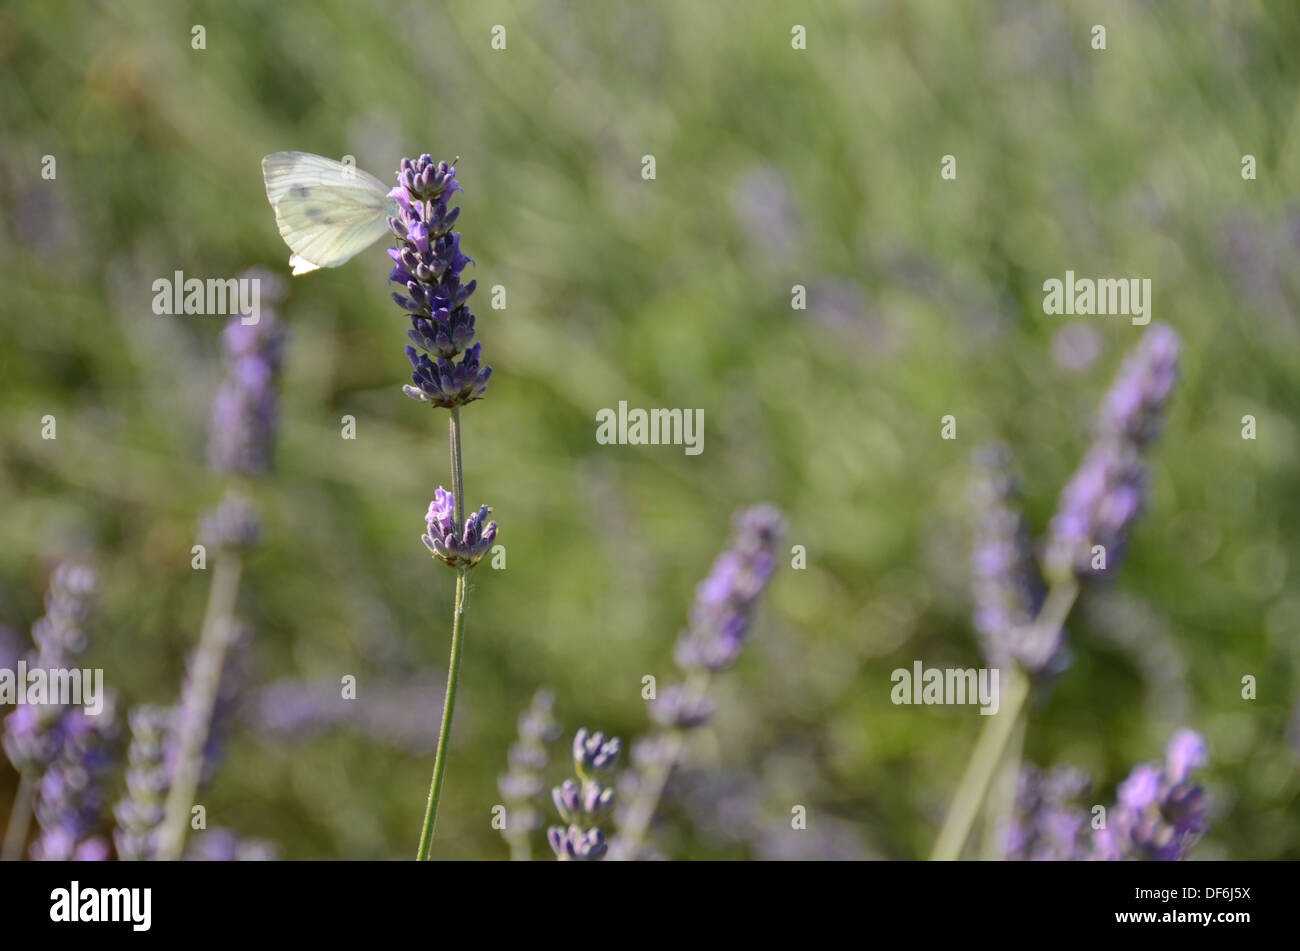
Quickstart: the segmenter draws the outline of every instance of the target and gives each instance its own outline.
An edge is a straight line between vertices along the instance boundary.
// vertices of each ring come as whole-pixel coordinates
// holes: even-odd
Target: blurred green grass
[[[456,736],[436,849],[445,858],[505,856],[489,816],[516,716],[539,684],[555,687],[561,721],[633,736],[646,727],[641,676],[671,677],[671,644],[736,507],[766,499],[783,507],[809,568],[779,574],[748,655],[720,687],[721,714],[700,762],[759,778],[772,827],[787,824],[791,802],[855,823],[870,854],[923,857],[980,723],[970,711],[892,707],[888,672],[900,664],[976,665],[965,570],[964,488],[971,449],[993,438],[1011,443],[1037,531],[1083,450],[1097,398],[1141,330],[1120,319],[1085,320],[1101,355],[1073,372],[1052,360],[1063,319],[1042,314],[1042,280],[1065,273],[1151,277],[1154,313],[1185,338],[1184,378],[1155,458],[1154,496],[1109,599],[1139,606],[1138,642],[1159,623],[1185,666],[1186,721],[1209,735],[1214,828],[1197,855],[1298,858],[1297,761],[1283,734],[1297,696],[1296,471],[1300,130],[1297,8],[1291,3],[1082,4],[813,3],[794,14],[775,3],[515,4],[25,3],[0,11],[0,276],[2,280],[0,621],[23,630],[37,614],[48,565],[71,554],[93,555],[107,581],[92,654],[127,702],[172,700],[201,615],[207,580],[188,566],[197,517],[221,492],[202,455],[220,319],[152,315],[150,282],[175,271],[210,278],[288,259],[263,192],[258,159],[282,148],[345,155],[385,179],[403,155],[460,156],[463,248],[473,257],[484,359],[496,368],[487,399],[465,410],[467,503],[494,505],[509,568],[475,572]],[[386,257],[375,247],[342,268],[292,280],[278,470],[261,489],[268,544],[251,560],[242,605],[256,632],[257,682],[358,675],[361,688],[444,663],[452,582],[417,541],[431,491],[446,480],[445,416],[405,399],[404,320],[388,299]],[[288,857],[406,857],[414,846],[432,759],[341,733],[294,745],[243,730],[206,799],[213,822],[278,841]],[[1174,722],[1092,602],[1071,623],[1075,665],[1032,716],[1026,755],[1090,768],[1105,802],[1133,762],[1157,756]],[[704,407],[705,451],[595,444],[595,411],[625,398],[631,406]],[[684,834],[678,855],[749,854]],[[1091,24],[1107,24],[1108,50],[1089,49]],[[791,311],[791,285],[808,287],[809,310]],[[959,439],[939,440],[939,418],[956,415]],[[939,180],[941,155],[957,156],[957,181]],[[1259,677],[1259,700],[1239,699],[1245,673]],[[1244,413],[1259,419],[1258,441],[1239,439]],[[357,417],[357,441],[338,438],[341,415]],[[793,22],[807,26],[808,50],[790,49]],[[1258,157],[1258,180],[1240,179],[1242,154]],[[58,417],[58,440],[39,439],[44,414]],[[507,50],[489,48],[492,25],[507,26]],[[40,180],[43,155],[58,158],[57,181]],[[508,289],[504,312],[488,307],[492,284]],[[207,49],[190,49],[193,23],[205,25]],[[657,179],[641,180],[642,155],[656,156]]]

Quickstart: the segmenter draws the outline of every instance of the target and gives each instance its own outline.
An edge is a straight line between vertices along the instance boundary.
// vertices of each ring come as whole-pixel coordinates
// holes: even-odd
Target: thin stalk
[[[204,751],[210,732],[213,712],[231,632],[231,624],[238,594],[242,565],[238,555],[226,552],[221,555],[215,566],[198,646],[185,695],[181,699],[181,715],[178,758],[165,806],[165,816],[159,839],[158,859],[171,861],[181,858],[187,825],[201,776]]]
[[[1011,737],[1029,693],[1029,680],[1017,665],[1009,673],[998,713],[989,716],[969,760],[931,855],[931,860],[958,860],[969,836],[972,825],[987,795],[991,781]],[[1078,583],[1072,578],[1053,585],[1034,622],[1039,637],[1059,632],[1079,593]]]
[[[1013,822],[1027,716],[1022,708],[1003,756],[995,775],[985,809],[980,859],[1003,861],[1007,854],[1008,833]]]
[[[24,773],[21,777],[12,807],[3,842],[3,846],[0,850],[0,861],[15,861],[20,858],[23,845],[26,839],[35,799],[36,782],[28,773]]]
[[[417,854],[417,861],[428,860],[434,834],[444,775],[456,692],[458,683],[462,641],[464,599],[467,569],[461,566],[457,579],[448,677],[434,767],[424,822]]]
[[[647,834],[668,780],[681,757],[685,744],[685,731],[678,727],[665,733],[660,758],[649,768],[643,772],[634,797],[618,830],[618,849],[615,858],[632,859]],[[708,689],[711,675],[705,671],[694,671],[686,683],[695,700],[702,700]]]
[[[417,853],[417,861],[428,860],[434,835],[444,776],[460,666],[467,567],[460,566],[457,577],[448,676],[434,767],[424,821]],[[462,530],[464,525],[464,497],[460,410],[457,405],[450,409],[449,443],[457,526]]]

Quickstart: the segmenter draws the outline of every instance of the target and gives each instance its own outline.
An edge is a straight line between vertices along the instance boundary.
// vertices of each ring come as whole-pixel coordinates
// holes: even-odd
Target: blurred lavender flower
[[[226,734],[243,697],[249,675],[248,668],[252,637],[251,628],[231,620],[222,626],[225,641],[221,668],[203,746],[199,778],[200,785],[210,781],[217,769],[225,746]],[[178,706],[170,714],[172,726],[164,741],[164,756],[168,781],[175,775],[180,755],[179,741],[188,720],[201,715],[197,707],[195,672],[199,656],[197,648],[187,657]]]
[[[114,831],[114,840],[119,858],[123,860],[145,860],[156,857],[157,831],[163,822],[166,795],[170,785],[170,775],[165,763],[164,751],[172,726],[174,713],[171,708],[143,705],[131,710],[128,718],[131,732],[125,779],[127,794],[113,809],[117,827]]]
[[[738,655],[748,632],[754,609],[776,565],[776,547],[784,530],[784,522],[779,512],[771,506],[756,506],[740,513],[735,520],[735,531],[730,545],[715,561],[708,577],[698,586],[688,629],[679,640],[675,654],[678,665],[688,671],[697,669],[714,672],[726,669]]]
[[[242,838],[232,830],[221,828],[215,828],[205,832],[194,839],[185,857],[186,861],[276,861],[279,857],[279,849],[275,844],[264,840]]]
[[[1140,454],[1159,434],[1164,411],[1177,379],[1179,343],[1176,333],[1165,325],[1152,324],[1134,353],[1124,362],[1116,380],[1103,401],[1095,440],[1075,474],[1063,489],[1050,528],[1045,557],[1047,572],[1054,579],[1067,577],[1073,572],[1085,576],[1114,570],[1121,558],[1129,529],[1142,510],[1147,488],[1147,468]],[[1095,562],[1092,547],[1100,545],[1105,551],[1104,561]]]
[[[447,200],[460,189],[454,167],[424,154],[416,160],[402,159],[398,173],[398,186],[389,193],[400,207],[398,218],[389,218],[389,226],[396,238],[396,245],[387,251],[395,263],[389,279],[405,288],[407,294],[393,293],[393,300],[408,313],[412,322],[406,352],[413,368],[412,384],[402,388],[409,397],[434,406],[449,408],[477,400],[485,394],[492,367],[480,367],[481,343],[474,343],[475,319],[468,302],[476,287],[475,280],[462,285],[459,275],[471,260],[459,250],[460,234],[452,231],[461,209],[448,209]]]
[[[1207,803],[1203,789],[1192,782],[1190,774],[1208,761],[1208,746],[1201,734],[1185,728],[1175,733],[1167,745],[1165,763],[1145,763],[1135,767],[1117,790],[1117,804],[1110,810],[1107,826],[1094,834],[1095,856],[1104,860],[1146,860],[1173,861],[1183,859],[1207,828]]]
[[[202,543],[216,549],[246,549],[256,545],[260,537],[261,528],[255,507],[247,497],[234,490],[228,490],[215,509],[201,519],[199,536]]]
[[[1055,631],[1042,632],[1032,624],[1044,597],[1044,589],[1033,560],[1028,531],[1017,505],[1018,487],[1010,469],[1010,450],[1000,444],[979,449],[976,456],[977,479],[971,496],[976,518],[972,563],[975,603],[972,623],[980,637],[983,654],[991,665],[1001,667],[1015,660],[1032,672],[1058,666],[1062,659],[1062,633]]]
[[[58,723],[60,738],[58,755],[41,776],[34,812],[42,831],[32,848],[32,858],[39,861],[102,860],[108,857],[108,840],[96,835],[105,805],[104,779],[114,762],[116,731],[114,698],[106,693],[100,715],[91,715],[81,708],[72,708]]]
[[[548,830],[548,840],[558,860],[599,860],[606,854],[608,847],[600,824],[613,810],[615,791],[606,781],[614,768],[621,749],[621,741],[615,737],[607,738],[602,732],[590,733],[583,727],[577,731],[573,745],[573,758],[577,779],[567,779],[553,790],[553,799],[562,820],[568,823],[568,827],[554,826]]]
[[[241,318],[233,319],[221,333],[221,342],[227,373],[213,401],[209,431],[208,456],[210,463],[216,471],[254,475],[262,474],[270,468],[279,407],[277,390],[285,345],[285,331],[273,308],[261,307],[257,324],[244,324]],[[272,303],[280,297],[282,284],[277,278],[255,272],[248,272],[240,277],[259,281],[261,301]]]
[[[1077,802],[1090,790],[1090,780],[1086,774],[1072,767],[1058,767],[1048,772],[1026,764],[1020,774],[1013,820],[1008,833],[1006,856],[1012,860],[1076,861],[1088,856],[1088,812]]]
[[[512,860],[528,860],[531,856],[530,836],[541,825],[541,816],[534,803],[544,787],[542,775],[549,760],[547,745],[559,736],[559,728],[553,714],[554,696],[549,690],[537,690],[528,708],[520,716],[518,722],[518,741],[510,747],[508,757],[509,771],[499,777],[498,787],[506,806],[506,824],[501,832],[510,847]]]
[[[420,538],[434,556],[452,567],[463,566],[467,568],[475,566],[492,546],[497,534],[497,522],[485,522],[492,510],[484,504],[478,512],[469,514],[462,531],[456,520],[455,496],[440,486],[436,491],[435,499],[431,501],[426,516],[427,533]]]
[[[28,667],[49,670],[71,668],[88,645],[83,629],[98,580],[93,570],[86,566],[70,562],[58,565],[51,576],[45,600],[45,614],[33,624],[31,634],[36,649],[27,656]],[[59,703],[19,705],[5,718],[3,744],[6,755],[20,775],[36,777],[54,762],[60,754],[66,731],[60,729],[62,721],[73,712]]]

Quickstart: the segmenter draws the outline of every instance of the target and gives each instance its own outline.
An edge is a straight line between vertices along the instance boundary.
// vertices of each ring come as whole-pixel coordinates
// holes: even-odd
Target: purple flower
[[[1163,414],[1177,380],[1179,344],[1177,334],[1165,325],[1152,325],[1134,353],[1124,362],[1114,384],[1105,396],[1097,425],[1097,437],[1062,493],[1050,529],[1045,555],[1046,568],[1053,579],[1068,576],[1071,572],[1086,576],[1113,570],[1120,561],[1130,528],[1143,509],[1148,481],[1147,468],[1140,455],[1160,432]],[[1096,561],[1095,545],[1104,548],[1104,560]]]
[[[128,717],[132,738],[128,748],[125,781],[127,793],[113,809],[117,825],[114,831],[114,840],[119,858],[123,860],[147,860],[156,857],[158,829],[164,819],[166,795],[170,787],[170,774],[164,762],[165,746],[173,724],[174,712],[171,708],[143,705],[131,710]]]
[[[1048,631],[1045,639],[1032,623],[1043,599],[1043,585],[1034,565],[1027,528],[1017,506],[1017,485],[1010,471],[1010,451],[1004,445],[993,445],[978,451],[976,459],[978,474],[972,497],[976,523],[972,560],[974,599],[973,625],[980,637],[982,650],[990,664],[1001,667],[1015,660],[1031,671],[1040,671],[1059,662],[1062,651],[1061,631]]]
[[[434,556],[451,566],[470,568],[477,564],[492,546],[497,534],[497,523],[486,521],[492,510],[484,504],[479,511],[468,516],[462,529],[456,519],[455,496],[439,486],[425,516],[427,531],[421,539]]]
[[[548,840],[558,860],[598,860],[604,856],[608,847],[600,824],[614,809],[615,789],[606,782],[614,767],[621,749],[621,741],[615,737],[607,737],[601,732],[591,733],[583,727],[574,735],[573,758],[577,779],[567,779],[553,790],[553,800],[560,816],[569,826],[554,826],[548,829]]]
[[[218,471],[254,475],[264,473],[270,468],[279,407],[277,391],[285,344],[285,331],[273,309],[266,307],[261,309],[257,324],[244,324],[241,319],[232,320],[222,332],[221,341],[227,373],[213,401],[209,432],[208,455],[210,464]],[[260,282],[265,290],[269,278],[257,275],[244,275]],[[279,294],[273,290],[269,295],[273,301]]]
[[[203,517],[200,523],[200,540],[206,545],[219,549],[245,549],[254,546],[259,540],[261,527],[255,507],[249,499],[235,490],[227,490],[216,508]]]
[[[775,569],[777,545],[784,530],[784,522],[779,512],[771,506],[758,506],[739,513],[735,521],[735,530],[731,544],[716,560],[708,577],[698,586],[688,629],[680,638],[676,650],[677,663],[685,670],[699,669],[718,671],[730,666],[743,646],[758,599]]]
[[[223,828],[214,828],[196,837],[184,858],[188,861],[274,861],[279,857],[278,847],[273,843],[257,839],[244,839],[231,830]]]
[[[101,860],[107,857],[107,842],[96,835],[105,804],[104,779],[113,766],[116,732],[114,700],[111,696],[105,696],[100,714],[91,715],[81,708],[70,709],[57,725],[60,738],[58,756],[40,778],[34,812],[42,831],[32,848],[32,859],[59,861],[76,859]]]
[[[402,389],[411,398],[436,406],[452,408],[483,397],[492,368],[480,366],[481,344],[474,344],[475,319],[468,302],[476,287],[476,281],[461,284],[461,272],[471,260],[460,249],[460,234],[452,230],[461,209],[448,209],[448,199],[460,189],[454,167],[424,154],[416,160],[403,159],[397,175],[398,186],[389,193],[399,206],[398,216],[388,221],[397,243],[388,252],[395,265],[388,279],[405,290],[391,295],[412,321],[408,336],[412,345],[405,348],[413,368],[411,383]]]
[[[1167,747],[1165,763],[1140,763],[1117,789],[1117,803],[1109,813],[1107,827],[1094,834],[1095,857],[1107,860],[1129,859],[1167,861],[1181,860],[1207,829],[1207,803],[1203,789],[1191,781],[1190,773],[1207,762],[1208,748],[1204,738],[1194,731],[1185,729],[1174,734]]]
[[[1088,792],[1090,784],[1086,774],[1071,767],[1057,767],[1048,773],[1026,764],[1020,775],[1013,821],[1009,831],[1006,854],[1012,860],[1045,860],[1068,861],[1081,860],[1087,856],[1088,813],[1076,801]]]

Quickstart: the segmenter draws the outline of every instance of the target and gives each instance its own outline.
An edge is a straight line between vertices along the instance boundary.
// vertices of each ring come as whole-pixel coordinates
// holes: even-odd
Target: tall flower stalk
[[[981,502],[983,523],[975,555],[977,609],[974,617],[990,663],[1004,666],[1004,685],[999,712],[986,718],[930,858],[949,861],[960,857],[980,809],[988,805],[993,834],[987,837],[986,857],[1002,857],[1004,836],[1019,773],[1019,747],[1025,731],[1024,709],[1033,682],[1059,668],[1063,658],[1064,625],[1080,593],[1080,582],[1112,574],[1122,558],[1129,531],[1145,505],[1148,477],[1144,455],[1161,431],[1165,410],[1177,383],[1180,342],[1177,334],[1165,325],[1153,324],[1125,362],[1103,400],[1091,446],[1061,494],[1042,554],[1048,589],[1041,601],[1034,596],[1035,583],[1022,548],[1024,543],[1005,475],[995,475]],[[989,802],[990,789],[998,784],[1004,794],[997,803]]]
[[[784,531],[784,520],[777,509],[763,504],[738,513],[731,542],[714,563],[708,576],[697,588],[688,628],[681,634],[674,654],[685,681],[662,689],[650,712],[659,729],[634,747],[637,770],[631,803],[621,816],[612,856],[620,860],[638,857],[666,785],[684,752],[688,733],[710,721],[715,706],[708,692],[712,677],[732,665],[743,647],[760,597],[775,570],[778,544]]]
[[[168,764],[170,786],[165,800],[164,817],[156,837],[157,858],[174,861],[183,855],[186,832],[202,773],[228,650],[238,631],[235,618],[244,554],[256,543],[261,529],[254,506],[232,483],[264,474],[271,466],[278,415],[278,383],[285,345],[285,331],[273,309],[265,306],[254,324],[236,318],[222,331],[221,340],[227,372],[213,402],[207,454],[212,467],[232,481],[217,508],[202,521],[201,542],[213,552],[215,562],[198,645],[191,661],[174,724],[174,751]],[[274,279],[256,273],[250,277],[265,283],[261,297],[274,303],[282,294]]]
[[[491,510],[486,504],[466,519],[464,504],[461,407],[484,396],[492,368],[480,365],[481,343],[475,341],[475,318],[468,304],[477,282],[461,283],[461,272],[471,260],[460,251],[460,234],[452,230],[461,209],[448,207],[448,201],[460,188],[453,163],[436,162],[427,153],[415,160],[403,159],[397,174],[398,185],[388,194],[398,205],[398,216],[388,219],[396,244],[387,251],[395,264],[389,280],[405,289],[391,296],[410,318],[406,354],[412,366],[411,383],[402,388],[409,398],[450,412],[449,437],[452,491],[439,486],[425,516],[427,532],[421,538],[433,556],[457,572],[447,681],[432,778],[416,859],[429,859],[445,773],[463,645],[467,574],[494,544],[497,524],[487,520]]]

